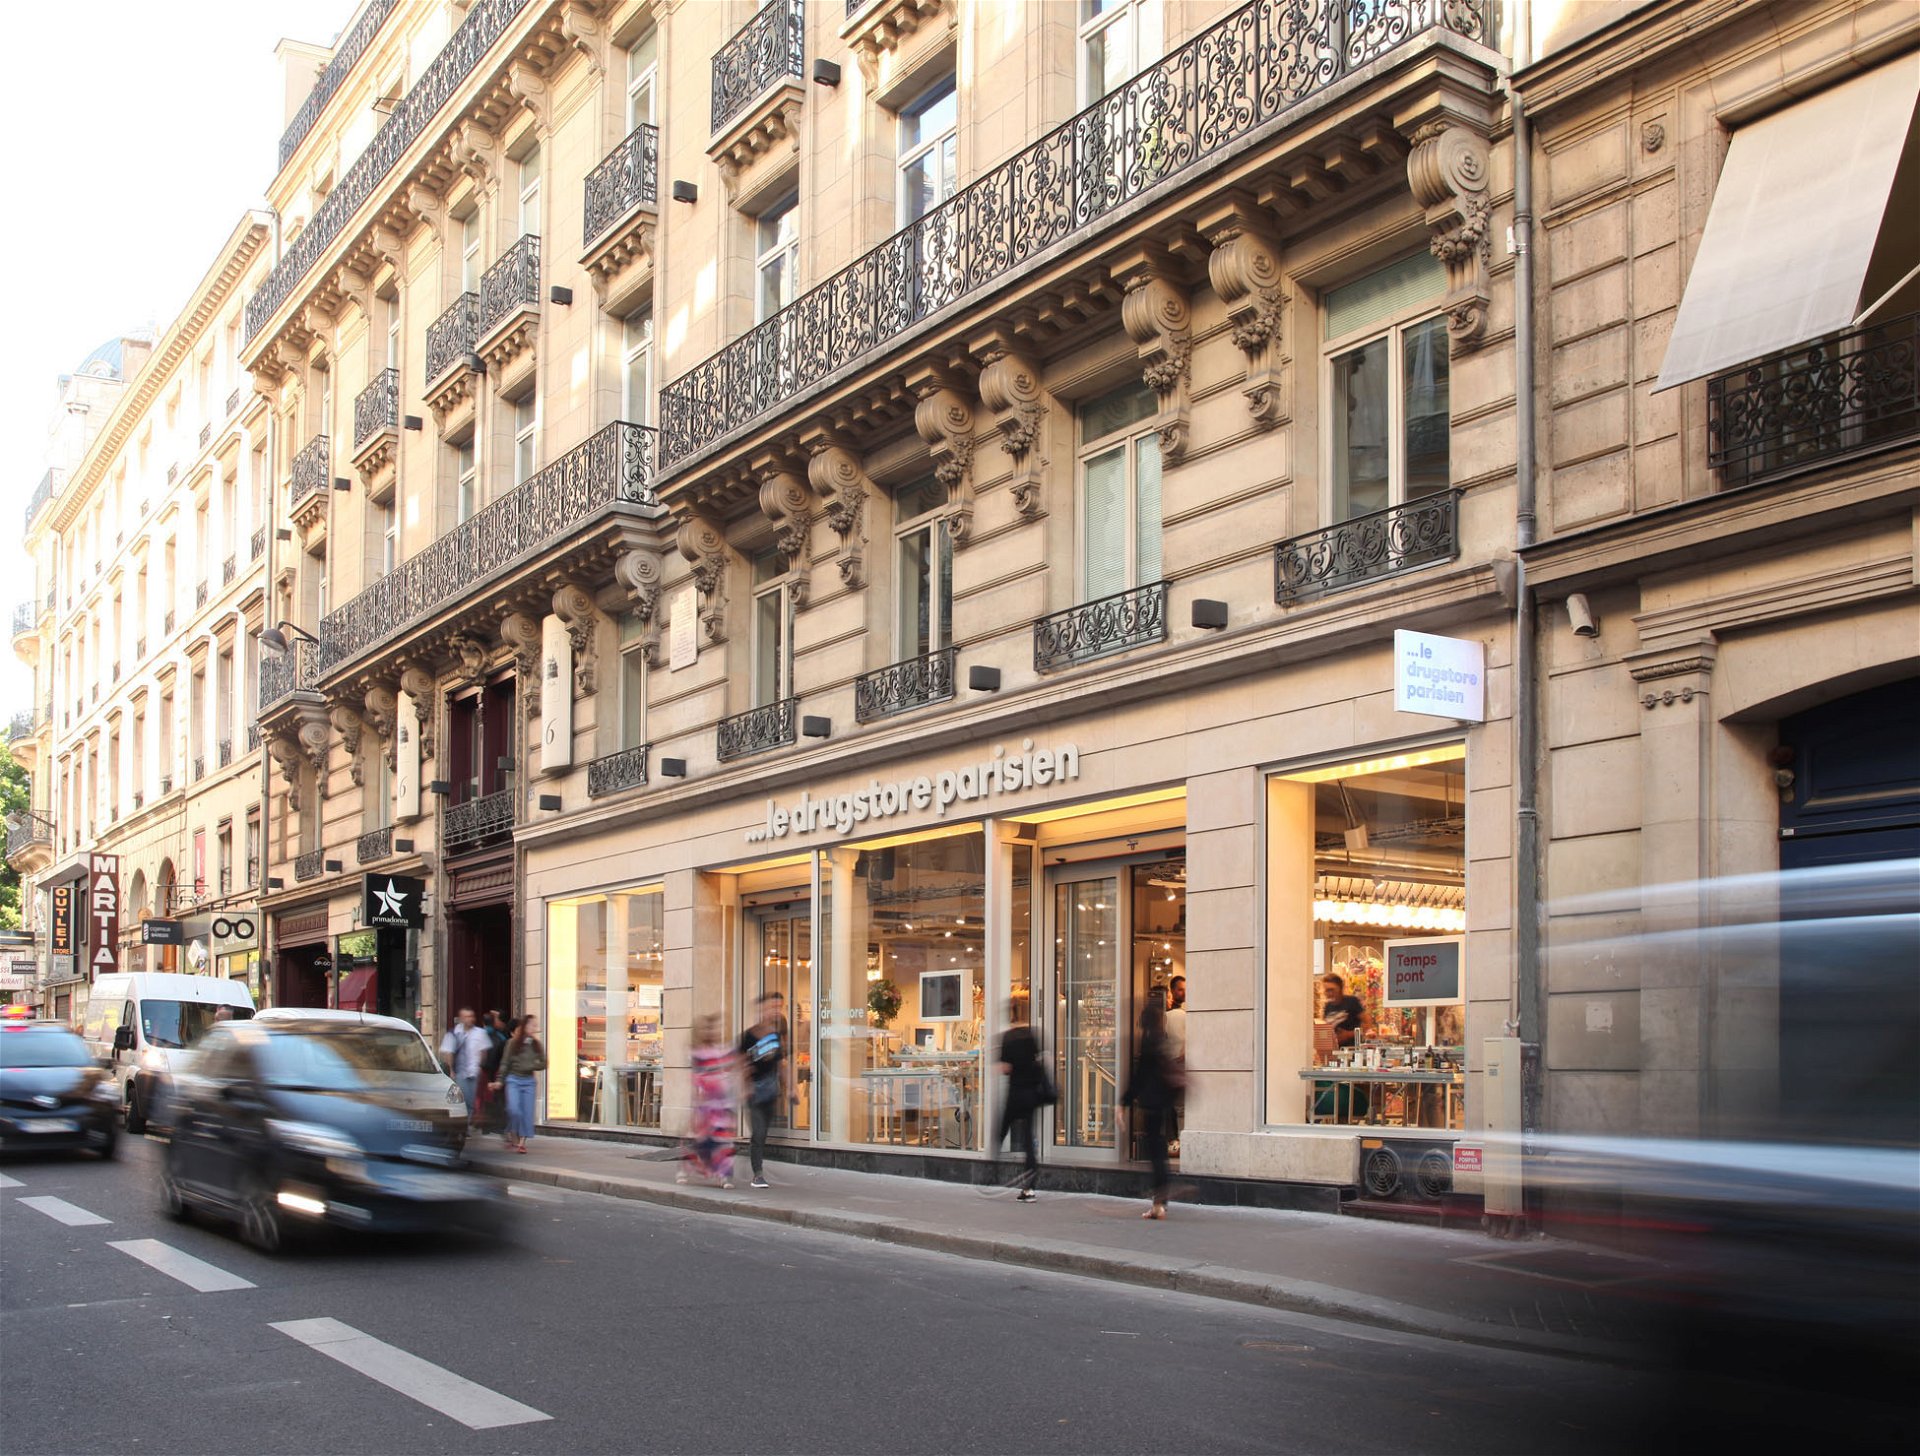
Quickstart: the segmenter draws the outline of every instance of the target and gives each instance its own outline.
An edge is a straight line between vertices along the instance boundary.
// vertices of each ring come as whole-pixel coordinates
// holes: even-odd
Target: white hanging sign
[[[1446,637],[1399,629],[1394,633],[1394,706],[1397,711],[1475,722],[1485,722],[1485,649],[1482,641]]]
[[[539,691],[540,713],[540,768],[543,775],[557,772],[571,765],[573,737],[573,645],[566,624],[553,614],[542,619],[542,642]]]

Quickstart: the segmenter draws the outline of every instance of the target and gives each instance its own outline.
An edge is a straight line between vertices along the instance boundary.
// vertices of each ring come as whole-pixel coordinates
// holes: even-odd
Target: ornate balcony
[[[804,72],[804,14],[802,0],[769,0],[712,58],[711,132],[718,133],[751,106],[769,87],[787,78],[801,79]]]
[[[238,565],[237,556],[229,556],[224,560],[222,568],[222,587],[229,585],[236,579]]]
[[[219,740],[217,746],[217,767],[222,768],[228,767],[232,763],[234,746],[232,738],[228,737]]]
[[[246,332],[249,343],[293,296],[298,286],[338,241],[349,223],[489,51],[529,0],[471,0],[464,20],[318,208],[308,224],[249,301],[246,312]]]
[[[1073,665],[1134,647],[1166,641],[1167,631],[1166,606],[1167,584],[1162,581],[1101,598],[1037,620],[1034,624],[1034,665],[1037,672]]]
[[[170,635],[175,630],[177,614],[175,608],[169,608],[163,616],[163,631]]]
[[[676,466],[733,432],[804,396],[828,377],[880,350],[924,319],[1008,279],[1149,192],[1214,165],[1218,156],[1352,73],[1429,31],[1444,30],[1489,44],[1486,0],[1252,0],[973,183],[676,380],[661,392],[663,465]],[[723,114],[720,59],[715,58],[715,126]],[[759,13],[749,31],[785,11],[778,3]],[[798,68],[797,40],[779,59]]]
[[[855,681],[855,715],[857,721],[865,723],[930,704],[949,700],[954,696],[957,649],[950,646],[861,675]]]
[[[1355,585],[1382,579],[1458,557],[1458,491],[1447,490],[1351,519],[1280,543],[1275,552],[1276,602],[1290,604]]]
[[[206,770],[206,764],[204,755],[195,755],[192,760],[192,781],[197,782],[205,776]]]
[[[540,304],[540,238],[524,234],[482,274],[479,299],[479,351],[493,375],[496,388],[511,388],[532,368]]]
[[[319,877],[323,872],[325,861],[325,851],[321,849],[302,853],[294,860],[294,877],[296,881],[306,881]]]
[[[627,217],[641,209],[657,209],[658,130],[654,125],[642,122],[585,177],[583,248],[591,249]]]
[[[399,422],[399,374],[396,368],[389,367],[380,371],[356,398],[354,406],[354,446],[357,456],[380,432],[397,430]]]
[[[259,711],[265,713],[300,692],[314,693],[318,683],[319,648],[303,639],[293,639],[284,653],[261,652],[259,668]]]
[[[25,514],[25,521],[29,527],[41,508],[52,501],[55,489],[54,472],[50,469],[43,476],[29,499]]]
[[[203,451],[211,441],[212,431],[212,426],[210,422],[201,427],[198,437],[198,445]]]
[[[469,853],[510,839],[515,821],[516,792],[508,789],[449,805],[443,812],[441,841],[444,854],[451,855]]]
[[[1709,462],[1728,487],[1749,485],[1786,472],[1826,464],[1920,438],[1920,313],[1840,334],[1748,365],[1708,380]]]
[[[258,722],[247,724],[246,735],[247,750],[251,751],[259,749],[262,741],[262,734]]]
[[[393,844],[394,832],[391,825],[362,834],[356,843],[356,862],[360,864],[373,863],[393,855]]]
[[[17,604],[14,610],[12,631],[16,637],[33,630],[37,624],[38,615],[35,602],[30,601]]]
[[[195,595],[195,609],[204,608],[209,598],[209,585],[206,581],[196,582]]]
[[[292,460],[289,507],[296,510],[311,496],[327,488],[330,463],[329,438],[325,434],[315,436]]]
[[[13,716],[9,724],[9,740],[18,740],[29,736],[34,730],[33,714],[29,711],[23,711]]]
[[[9,815],[7,822],[7,860],[19,869],[18,861],[30,857],[51,858],[54,826],[49,818],[34,811],[26,810]]]
[[[596,798],[644,786],[648,783],[649,745],[644,744],[592,760],[588,765],[588,796]]]
[[[602,430],[399,565],[396,569],[328,615],[321,624],[321,670],[330,674],[455,603],[476,595],[519,567],[527,556],[572,541],[597,515],[615,506],[655,507],[653,485],[654,430],[619,422]]]
[[[466,355],[474,353],[478,335],[479,297],[474,292],[464,292],[427,329],[425,343],[425,384],[431,394],[433,385],[463,360]]]
[[[728,762],[796,742],[796,732],[798,697],[789,697],[721,720],[717,727],[716,756],[720,762]]]
[[[242,391],[236,387],[229,395],[225,404],[225,415],[230,418],[238,414],[242,403],[243,395]]]
[[[316,79],[313,89],[283,133],[279,145],[279,166],[285,167],[353,66],[365,52],[386,19],[396,7],[397,0],[366,0],[366,4],[348,30],[339,37],[328,63]]]
[[[264,552],[266,540],[266,526],[261,526],[252,533],[249,545],[249,561],[258,560]]]

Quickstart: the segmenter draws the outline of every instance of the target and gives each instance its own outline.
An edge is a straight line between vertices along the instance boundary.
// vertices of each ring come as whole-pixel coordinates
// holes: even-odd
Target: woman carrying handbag
[[[507,1118],[505,1138],[508,1147],[524,1155],[531,1137],[536,1075],[548,1066],[544,1048],[534,1031],[536,1018],[530,1013],[517,1020],[500,1059],[500,1080],[492,1085],[496,1091],[504,1086]]]

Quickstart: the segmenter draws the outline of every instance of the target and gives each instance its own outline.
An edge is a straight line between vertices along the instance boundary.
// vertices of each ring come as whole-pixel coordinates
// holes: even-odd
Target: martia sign
[[[89,941],[88,964],[92,974],[109,973],[117,969],[117,943],[119,927],[120,900],[118,885],[119,857],[115,855],[93,854],[88,859],[88,914],[91,930]]]
[[[867,787],[831,797],[814,798],[809,790],[785,806],[770,798],[767,802],[765,823],[746,832],[747,842],[756,844],[823,831],[848,835],[859,825],[927,809],[944,818],[952,806],[1078,779],[1080,751],[1072,744],[1037,750],[1031,738],[1022,741],[1021,752],[1009,754],[1003,746],[995,746],[992,758],[934,775],[884,782],[874,777]]]

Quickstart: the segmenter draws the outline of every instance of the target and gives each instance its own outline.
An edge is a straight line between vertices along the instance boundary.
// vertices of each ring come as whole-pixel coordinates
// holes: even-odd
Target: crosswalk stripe
[[[0,1188],[17,1188],[26,1186],[21,1181],[4,1174],[0,1174]]]
[[[20,1197],[17,1201],[20,1205],[32,1208],[68,1226],[106,1225],[112,1221],[94,1214],[63,1199],[51,1196]]]
[[[474,1430],[549,1420],[551,1416],[480,1385],[329,1317],[273,1323],[271,1327],[405,1396],[458,1421]]]
[[[108,1246],[119,1250],[199,1292],[214,1292],[256,1288],[252,1282],[158,1240],[143,1239],[126,1241],[110,1241]]]

